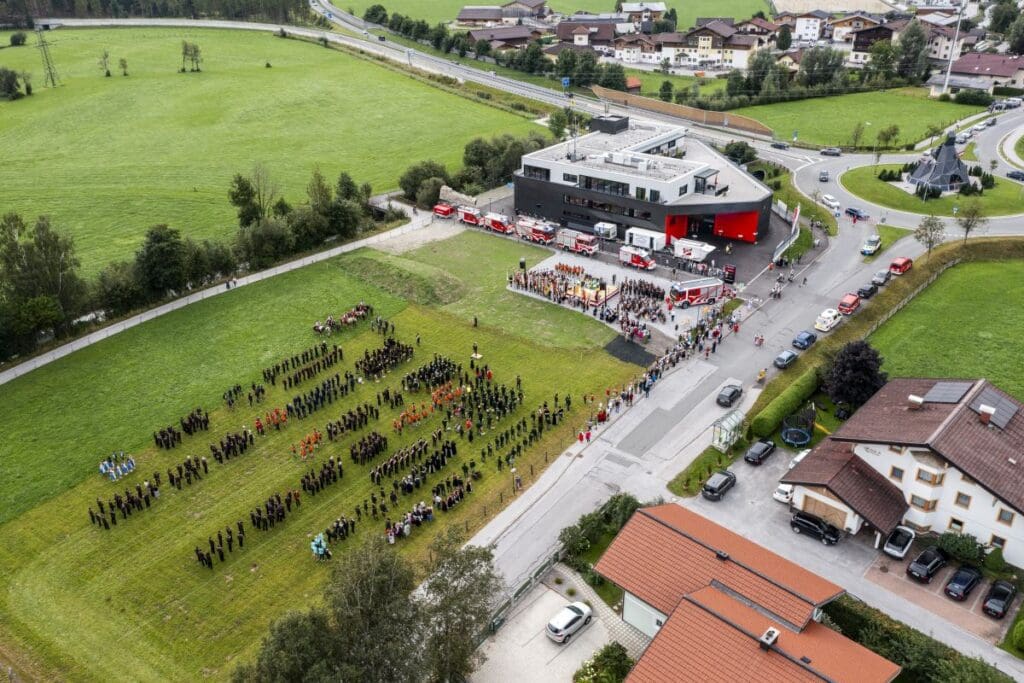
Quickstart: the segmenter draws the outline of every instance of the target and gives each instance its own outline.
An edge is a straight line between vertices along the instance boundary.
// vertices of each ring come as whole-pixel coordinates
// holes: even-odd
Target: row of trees
[[[503,587],[493,565],[493,551],[487,547],[461,546],[462,539],[454,528],[448,528],[431,544],[431,561],[424,568],[429,576],[417,591],[416,566],[377,537],[340,553],[323,592],[323,606],[287,614],[273,623],[254,662],[237,668],[232,679],[238,683],[282,681],[363,681],[367,683],[441,683],[464,680],[482,659],[476,648],[479,636],[489,627],[493,600]]]
[[[314,17],[305,0],[162,0],[158,2],[149,2],[145,0],[97,0],[88,2],[81,0],[0,0],[0,25],[9,25],[33,28],[32,16],[65,17],[173,17],[202,18],[215,17],[240,20],[251,19],[268,20],[277,23],[301,23]]]
[[[1017,54],[1024,54],[1024,13],[1013,0],[996,0],[990,11],[989,18],[989,30],[1003,35],[1010,45],[1010,52]]]

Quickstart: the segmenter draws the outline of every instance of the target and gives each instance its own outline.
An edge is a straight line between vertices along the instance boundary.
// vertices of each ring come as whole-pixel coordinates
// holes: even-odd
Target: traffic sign
[[[571,81],[570,77],[563,77],[561,80],[562,86],[564,89],[570,87]]]

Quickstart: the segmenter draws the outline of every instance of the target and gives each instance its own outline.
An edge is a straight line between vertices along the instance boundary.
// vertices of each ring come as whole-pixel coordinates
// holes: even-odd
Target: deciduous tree
[[[981,229],[987,224],[988,220],[979,201],[975,200],[971,200],[964,203],[957,213],[955,220],[963,232],[965,245],[970,234],[976,230]]]
[[[835,404],[846,403],[856,408],[868,401],[887,381],[887,374],[881,371],[882,359],[878,352],[865,341],[855,341],[849,343],[838,352],[827,373],[825,380],[825,390]]]
[[[941,243],[945,238],[945,229],[941,220],[934,216],[930,215],[923,218],[914,232],[914,239],[926,247],[929,258],[934,247]]]
[[[170,291],[181,291],[187,282],[186,259],[186,248],[179,231],[162,224],[151,227],[147,232],[142,246],[136,254],[135,259],[136,276],[140,285],[150,300],[162,299]]]
[[[783,25],[779,31],[776,40],[776,46],[779,50],[784,51],[789,50],[792,44],[792,33],[789,25]]]

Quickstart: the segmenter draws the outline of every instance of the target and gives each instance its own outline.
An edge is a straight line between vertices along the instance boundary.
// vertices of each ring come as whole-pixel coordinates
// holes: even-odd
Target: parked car
[[[955,139],[955,143],[959,145],[963,145],[967,143],[971,136],[969,131],[965,131],[957,135]]]
[[[840,323],[842,319],[842,315],[835,309],[830,309],[823,310],[816,320],[814,327],[817,331],[828,332]]]
[[[784,350],[776,356],[772,364],[779,369],[786,369],[798,359],[798,354],[789,350]]]
[[[887,269],[876,272],[872,278],[871,282],[875,285],[881,287],[888,283],[891,278],[891,272]]]
[[[727,385],[721,390],[716,399],[716,403],[723,407],[731,407],[742,395],[743,391],[741,385]]]
[[[825,194],[821,196],[821,203],[828,208],[833,210],[837,210],[840,208],[840,204],[838,200],[833,196],[829,194]],[[822,172],[827,174],[827,172]]]
[[[1012,604],[1017,592],[1016,586],[1011,582],[1004,580],[996,580],[991,586],[984,600],[982,608],[985,613],[995,618],[1000,619],[1004,617]]]
[[[905,526],[899,525],[889,535],[883,547],[883,552],[888,555],[897,559],[904,559],[916,537],[916,532]]]
[[[771,147],[777,149],[786,150],[784,149],[789,149],[790,145],[788,143],[781,141],[775,141],[771,143]]]
[[[819,182],[828,182],[830,179],[830,174],[828,170],[821,170],[819,173]]]
[[[913,578],[924,583],[930,583],[935,574],[948,563],[948,559],[944,551],[936,546],[930,546],[923,551],[907,566],[906,573]]]
[[[979,134],[985,131],[988,127],[986,123],[981,123],[974,126],[971,130],[973,134]]]
[[[966,599],[976,586],[977,587],[981,582],[982,578],[982,574],[980,570],[972,566],[964,565],[957,570],[947,583],[944,590],[946,595],[957,601],[962,601]]]
[[[805,350],[815,343],[818,336],[811,332],[804,330],[796,335],[792,342],[792,346],[798,349]]]
[[[811,449],[804,449],[791,459],[788,465],[788,469],[792,469],[798,465],[811,451]]]
[[[873,283],[868,284],[860,287],[857,291],[857,295],[862,299],[870,299],[873,295],[877,293],[878,289],[877,285]]]
[[[820,150],[820,154],[824,156],[830,156],[837,157],[841,156],[841,149],[836,147],[828,147]]]
[[[912,259],[905,257],[896,257],[891,263],[889,269],[892,274],[901,275],[909,271],[913,265]]]
[[[554,641],[560,643],[568,643],[572,635],[591,622],[592,610],[588,605],[582,602],[573,602],[560,610],[549,622],[546,629],[547,636]]]
[[[712,475],[702,488],[701,493],[704,498],[711,501],[719,501],[725,496],[726,492],[736,484],[737,479],[735,474],[728,470],[720,470]]]
[[[881,247],[881,237],[878,235],[872,235],[865,239],[865,240],[861,247],[860,253],[863,255],[873,255],[879,251]]]
[[[794,486],[790,484],[779,484],[778,486],[772,495],[773,499],[787,504],[791,502],[793,497]]]
[[[858,220],[868,220],[870,217],[870,215],[864,211],[856,207],[847,207],[844,212],[847,215],[857,219]]]
[[[760,465],[775,451],[776,447],[775,443],[769,439],[760,439],[748,448],[744,456],[745,461],[753,465]]]
[[[985,125],[989,127],[991,127],[997,125],[998,121],[998,117],[994,116],[985,121]]]
[[[1024,171],[1016,170],[1012,170],[1007,173],[1007,177],[1011,179],[1024,182]]]
[[[794,532],[798,534],[804,534],[819,539],[824,545],[832,545],[838,542],[841,536],[839,531],[835,526],[816,516],[801,511],[795,513],[791,519],[791,527]]]
[[[837,306],[837,310],[844,315],[851,315],[859,309],[861,303],[859,296],[853,293],[846,293]]]

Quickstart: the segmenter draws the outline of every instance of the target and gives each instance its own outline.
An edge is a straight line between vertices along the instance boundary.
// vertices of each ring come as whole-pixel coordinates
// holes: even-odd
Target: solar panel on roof
[[[937,382],[927,393],[924,397],[924,402],[941,403],[958,403],[973,385],[971,382]]]
[[[1018,410],[1018,405],[1013,401],[1004,397],[991,388],[986,388],[969,407],[976,412],[979,412],[980,407],[984,405],[992,407],[995,411],[990,420],[990,423],[1001,429],[1005,429],[1010,420],[1012,419]]]

